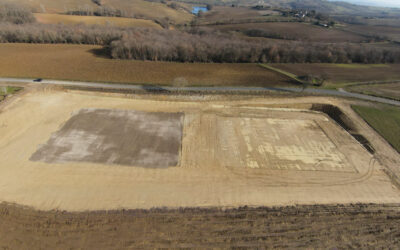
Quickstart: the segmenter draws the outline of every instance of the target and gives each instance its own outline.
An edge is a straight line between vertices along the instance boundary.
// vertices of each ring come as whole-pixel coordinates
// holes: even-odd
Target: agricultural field
[[[299,249],[297,248],[339,249],[352,247],[365,248],[375,247],[385,249],[400,244],[399,237],[398,217],[400,209],[399,205],[341,205],[276,207],[270,208],[208,209],[156,209],[148,211],[137,210],[85,212],[73,213],[53,211],[47,212],[14,206],[9,204],[0,204],[0,235],[0,246],[13,249],[76,248],[92,249],[152,248],[260,248]]]
[[[355,105],[351,107],[371,126],[378,132],[400,153],[400,109],[397,107],[385,105],[365,106]]]
[[[42,13],[64,13],[71,10],[75,10],[84,7],[95,8],[96,6],[92,0],[67,0],[63,1],[47,0],[3,0],[2,2],[17,3],[24,6],[28,6],[30,8],[35,12]]]
[[[185,10],[176,10],[171,8],[164,4],[157,2],[151,2],[143,0],[102,0],[102,6],[109,7],[119,10],[123,10],[128,16],[132,17],[148,19],[154,20],[159,19],[167,19],[174,23],[182,23],[189,22],[194,16]],[[69,0],[65,1],[43,0],[4,0],[15,3],[16,2],[22,5],[29,6],[34,12],[39,13],[59,14],[63,14],[69,11],[75,11],[81,9],[90,9],[95,10],[98,6],[91,0]]]
[[[400,83],[388,83],[386,84],[367,84],[357,85],[351,86],[347,88],[346,89],[352,92],[355,92],[363,94],[381,97],[397,100],[400,100]]]
[[[292,84],[291,80],[276,73],[265,69],[255,64],[219,64],[185,63],[123,60],[108,59],[100,55],[94,55],[93,51],[101,50],[100,46],[74,45],[22,44],[0,44],[0,55],[3,59],[0,63],[0,76],[5,77],[39,78],[119,83],[149,84],[182,86],[187,85],[211,86],[216,85],[239,86],[284,86]]]
[[[378,36],[388,40],[399,42],[400,42],[400,27],[386,26],[376,25],[378,26],[371,25],[365,26],[367,25],[348,25],[342,29],[352,32],[355,34],[358,34],[368,36]]]
[[[69,15],[55,14],[39,13],[35,13],[34,15],[36,19],[39,23],[52,24],[56,24],[60,23],[68,25],[84,24],[87,25],[106,25],[122,27],[135,27],[156,28],[161,29],[162,27],[158,24],[150,20],[139,19],[118,17],[111,17],[89,16],[81,16]]]
[[[189,12],[183,9],[176,10],[167,6],[168,5],[157,2],[153,2],[142,0],[103,0],[103,5],[117,9],[121,9],[128,13],[132,13],[134,17],[150,19],[154,20],[159,19],[167,19],[172,22],[176,24],[181,24],[189,22],[195,17]]]
[[[283,17],[280,12],[269,10],[257,10],[246,7],[236,7],[218,6],[214,6],[214,8],[210,11],[203,14],[205,15],[197,19],[197,24],[200,25],[221,24],[238,23],[260,22],[271,21],[285,21],[296,20],[293,18],[287,17]]]
[[[45,88],[38,87],[23,93],[5,106],[0,115],[0,132],[2,136],[0,143],[0,183],[0,201],[8,201],[42,210],[56,209],[68,211],[130,209],[196,207],[281,206],[300,204],[373,203],[395,203],[400,201],[400,193],[383,171],[384,166],[345,130],[323,113],[310,110],[312,98],[249,98],[234,100],[197,101],[172,99],[161,96],[150,98],[140,98],[117,94],[64,90]],[[286,108],[292,101],[298,108]]]
[[[235,24],[207,26],[214,29],[225,32],[238,32],[245,33],[254,30],[259,30],[268,34],[273,38],[279,38],[289,40],[295,40],[315,42],[330,42],[328,43],[350,42],[355,43],[365,41],[366,38],[362,36],[343,31],[333,28],[325,28],[310,24],[294,22],[272,22],[268,23],[257,23]]]
[[[400,80],[400,64],[327,64],[273,64],[273,67],[289,72],[298,76],[309,74],[314,75],[324,75],[327,79],[327,87],[332,87],[343,86],[347,84],[363,82],[385,81]]]

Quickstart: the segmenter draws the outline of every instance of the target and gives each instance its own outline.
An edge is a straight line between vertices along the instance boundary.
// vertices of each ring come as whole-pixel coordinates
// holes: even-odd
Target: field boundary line
[[[276,68],[271,66],[267,64],[258,64],[262,67],[277,73],[285,76],[290,78],[291,79],[297,82],[297,83],[304,84],[304,82],[298,78],[298,76],[292,73]]]

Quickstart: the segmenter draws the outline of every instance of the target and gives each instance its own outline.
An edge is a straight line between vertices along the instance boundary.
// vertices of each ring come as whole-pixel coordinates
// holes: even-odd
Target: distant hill
[[[396,8],[400,8],[400,2],[397,0],[343,0],[343,1],[355,4],[370,6],[387,7]],[[330,1],[332,0],[328,0]]]
[[[385,16],[396,16],[400,17],[400,9],[357,5],[342,1],[314,0],[245,0],[179,0],[177,1],[184,2],[202,4],[231,5],[249,6],[254,5],[261,5],[270,6],[276,8],[301,9],[312,10],[310,9],[320,12],[339,15],[343,15],[372,16],[376,17]]]

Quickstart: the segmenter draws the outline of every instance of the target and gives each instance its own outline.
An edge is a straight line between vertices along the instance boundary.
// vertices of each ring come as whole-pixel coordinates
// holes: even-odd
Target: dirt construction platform
[[[268,106],[276,101],[263,98],[223,101],[180,101],[167,97],[135,98],[78,91],[34,90],[15,98],[1,108],[0,119],[0,200],[25,205],[44,210],[57,209],[72,211],[117,209],[122,208],[183,207],[209,207],[264,206],[302,204],[361,203],[400,203],[400,192],[385,173],[381,164],[348,133],[325,114],[305,109],[291,109]]]
[[[90,109],[81,109],[69,119],[62,129],[53,134],[49,141],[38,150],[30,159],[34,161],[42,161],[50,163],[77,162],[92,162],[97,163],[160,168],[175,166],[178,164],[182,133],[182,114],[170,113],[151,113],[122,110]]]

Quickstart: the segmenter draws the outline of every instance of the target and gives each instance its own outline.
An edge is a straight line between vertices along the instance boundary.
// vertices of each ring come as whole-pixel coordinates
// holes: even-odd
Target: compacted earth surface
[[[25,90],[3,101],[0,107],[0,236],[0,246],[6,248],[104,248],[199,247],[252,247],[269,246],[281,248],[318,247],[386,247],[398,244],[399,234],[398,230],[400,194],[398,179],[399,175],[400,155],[350,108],[356,101],[325,97],[279,95],[264,97],[258,96],[190,96],[121,94],[73,90],[29,84]]]
[[[182,114],[174,113],[148,113],[135,111],[119,110],[95,109],[81,109],[68,120],[63,127],[52,136],[47,143],[41,147],[32,155],[31,160],[36,161],[42,161],[50,163],[59,162],[77,161],[135,166],[152,167],[161,167],[176,166],[178,162],[182,133]]]
[[[14,97],[2,106],[0,117],[0,132],[2,136],[0,143],[0,201],[10,202],[43,210],[57,209],[70,211],[132,209],[196,207],[280,206],[300,204],[365,203],[396,203],[400,201],[400,192],[386,171],[390,168],[378,157],[382,149],[376,148],[377,154],[372,154],[347,131],[326,114],[312,109],[315,102],[342,105],[338,99],[301,97],[281,98],[243,97],[231,100],[216,97],[196,100],[191,95],[185,98],[169,96],[132,96],[126,95],[46,88],[27,91]],[[360,128],[359,134],[367,136],[375,132]],[[356,114],[349,113],[351,119],[357,119]],[[397,152],[391,156],[398,157]]]

